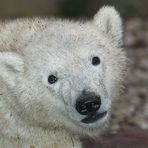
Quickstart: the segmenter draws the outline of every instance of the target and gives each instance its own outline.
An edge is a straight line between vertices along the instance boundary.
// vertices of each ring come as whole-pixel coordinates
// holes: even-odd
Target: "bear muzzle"
[[[98,112],[101,106],[101,99],[100,95],[97,95],[93,92],[89,92],[83,91],[81,95],[78,98],[76,102],[75,109],[76,107],[77,112],[82,115],[83,115],[87,116],[85,118],[81,120],[81,122],[85,123],[89,124],[87,123],[92,123],[106,116],[107,115],[107,111],[102,112],[100,113]]]

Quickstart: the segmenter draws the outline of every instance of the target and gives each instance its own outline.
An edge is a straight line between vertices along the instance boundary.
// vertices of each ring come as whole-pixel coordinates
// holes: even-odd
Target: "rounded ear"
[[[95,25],[97,25],[99,31],[100,31],[110,36],[118,45],[122,44],[122,22],[121,18],[119,14],[115,9],[114,7],[110,6],[104,6],[106,7],[102,7],[97,13],[94,17],[94,21]]]
[[[6,85],[7,83],[10,87],[14,87],[16,84],[17,80],[22,72],[24,72],[24,65],[23,61],[19,55],[15,53],[7,52],[3,52],[1,53],[0,54],[0,79],[3,79],[3,82],[6,82]]]

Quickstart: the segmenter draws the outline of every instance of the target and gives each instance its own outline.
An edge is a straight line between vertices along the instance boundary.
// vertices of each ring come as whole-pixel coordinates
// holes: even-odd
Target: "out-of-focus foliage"
[[[62,10],[62,14],[66,16],[90,16],[94,15],[94,14],[101,6],[106,5],[112,5],[116,7],[123,17],[124,16],[125,18],[130,17],[148,17],[148,0],[62,0],[62,4],[61,6]]]
[[[42,15],[47,16],[56,15],[56,14],[58,11],[58,5],[56,5],[56,0],[0,0],[0,17],[3,18],[11,18],[25,16],[32,16],[37,15],[41,16]]]
[[[0,0],[0,18],[9,17],[32,16],[33,15],[44,15],[49,16],[54,15],[72,17],[78,17],[87,16],[89,17],[94,15],[94,14],[101,6],[106,5],[113,5],[120,11],[121,15],[125,17],[125,18],[130,17],[148,17],[148,0]]]

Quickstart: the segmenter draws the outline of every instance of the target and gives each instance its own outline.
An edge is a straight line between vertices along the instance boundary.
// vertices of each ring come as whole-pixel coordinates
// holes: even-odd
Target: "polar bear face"
[[[13,105],[12,110],[24,121],[31,125],[49,128],[49,129],[56,128],[62,128],[82,134],[96,134],[99,130],[103,128],[109,117],[111,105],[111,100],[118,96],[119,91],[124,74],[126,62],[125,54],[120,47],[122,35],[121,20],[114,8],[106,7],[100,10],[95,16],[93,21],[84,23],[56,20],[53,21],[50,26],[38,33],[33,37],[31,41],[23,50],[23,58],[13,53],[2,53],[0,56],[0,61],[3,72],[2,77],[12,90],[15,100],[9,100]]]

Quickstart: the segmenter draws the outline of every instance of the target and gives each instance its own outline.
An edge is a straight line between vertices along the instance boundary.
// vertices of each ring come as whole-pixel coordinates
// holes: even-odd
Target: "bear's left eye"
[[[55,84],[53,83],[57,82],[58,78],[56,76],[52,75],[51,74],[48,78],[48,82],[51,84]]]
[[[92,58],[92,65],[96,66],[97,64],[98,66],[101,62],[100,58],[96,56]]]

